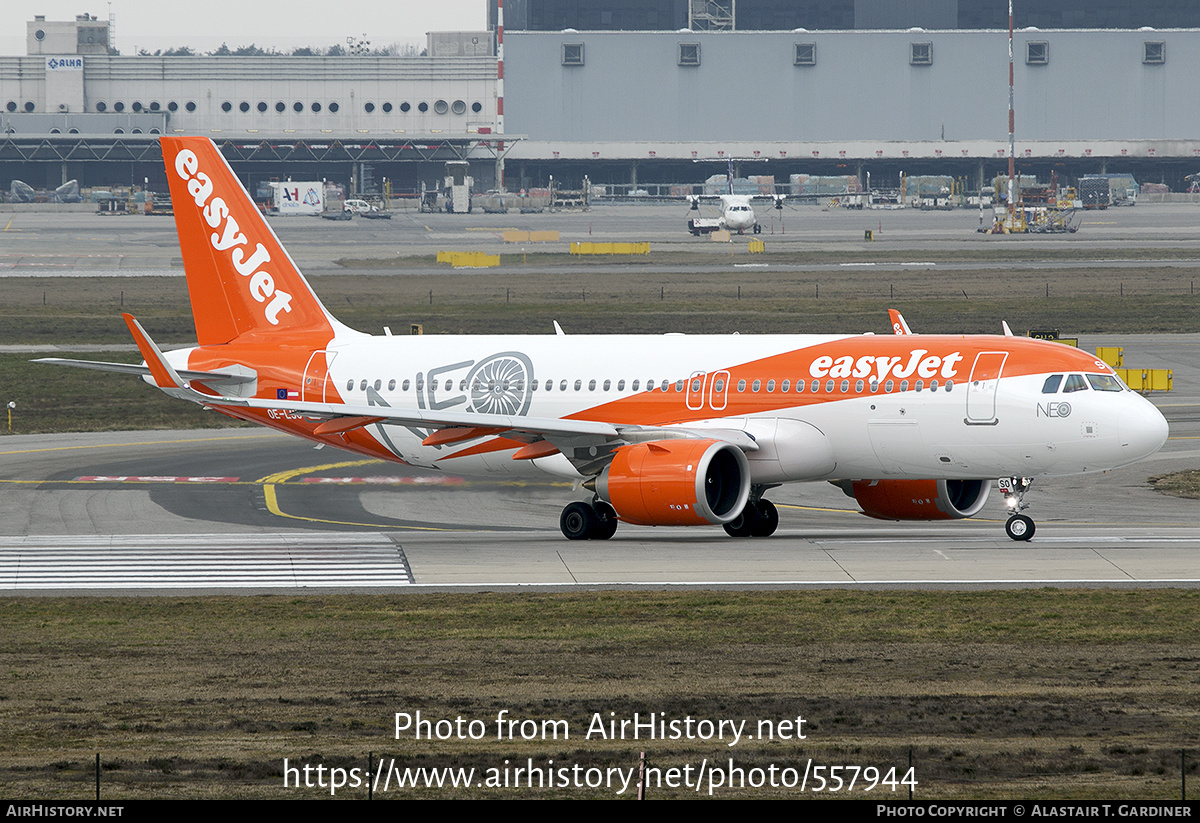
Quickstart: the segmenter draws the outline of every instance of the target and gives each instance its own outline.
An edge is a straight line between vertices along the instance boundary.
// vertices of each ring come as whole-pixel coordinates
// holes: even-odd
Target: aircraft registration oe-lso
[[[1104,471],[1151,455],[1164,445],[1169,427],[1159,411],[1092,355],[1061,344],[1007,336],[919,335],[716,335],[372,336],[348,329],[324,308],[212,142],[202,137],[161,137],[199,346],[163,353],[132,316],[124,316],[145,360],[143,366],[58,360],[52,362],[136,374],[165,392],[229,415],[364,455],[462,474],[546,474],[572,479],[587,496],[564,507],[559,524],[569,539],[610,539],[619,521],[650,526],[721,526],[734,537],[771,535],[779,515],[763,493],[789,481],[829,481],[838,485],[872,517],[890,520],[946,520],[976,516],[997,480],[1011,512],[1005,529],[1014,540],[1028,539],[1035,531],[1021,501],[1032,479]]]

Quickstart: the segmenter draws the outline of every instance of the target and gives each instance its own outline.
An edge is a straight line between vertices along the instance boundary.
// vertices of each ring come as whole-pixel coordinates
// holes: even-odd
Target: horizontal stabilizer
[[[40,358],[30,362],[69,366],[79,368],[140,376],[147,376],[151,374],[150,368],[145,364],[131,364],[101,361],[80,360],[61,358]],[[177,370],[178,376],[188,381],[229,383],[234,384],[249,383],[255,380],[255,376],[220,372],[211,372],[192,370]]]

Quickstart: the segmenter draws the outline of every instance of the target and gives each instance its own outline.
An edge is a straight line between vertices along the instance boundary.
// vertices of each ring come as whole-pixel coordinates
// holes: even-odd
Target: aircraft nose
[[[1122,454],[1132,461],[1151,455],[1160,450],[1167,440],[1169,429],[1167,421],[1156,407],[1144,398],[1136,397],[1137,403],[1122,411],[1118,424],[1118,429]]]

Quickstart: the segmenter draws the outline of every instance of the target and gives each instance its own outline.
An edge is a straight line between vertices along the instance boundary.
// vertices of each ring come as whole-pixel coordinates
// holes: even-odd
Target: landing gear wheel
[[[589,539],[606,540],[614,536],[618,525],[618,519],[615,511],[608,503],[598,502],[594,507],[596,521]]]
[[[760,500],[755,505],[757,517],[751,528],[751,536],[758,537],[768,537],[776,531],[779,521],[778,513],[774,504],[767,500]]]
[[[1028,541],[1034,536],[1035,530],[1035,525],[1033,520],[1027,516],[1023,515],[1014,515],[1005,523],[1005,531],[1010,538],[1017,541]]]
[[[595,529],[597,522],[597,514],[591,506],[582,502],[573,502],[564,508],[560,517],[560,527],[565,537],[570,540],[585,540],[590,538]]]
[[[740,514],[731,521],[722,526],[730,537],[749,537],[754,535],[759,527],[760,515],[754,504],[747,503]]]

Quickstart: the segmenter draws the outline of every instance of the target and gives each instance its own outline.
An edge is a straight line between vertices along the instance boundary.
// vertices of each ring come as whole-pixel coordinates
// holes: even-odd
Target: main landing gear
[[[733,537],[767,537],[774,533],[778,526],[779,518],[776,507],[768,500],[761,499],[757,501],[747,502],[741,514],[736,518],[723,526],[727,534]]]
[[[1035,523],[1029,516],[1018,513],[1029,506],[1022,502],[1025,494],[1029,489],[1032,482],[1031,478],[1010,477],[999,479],[999,487],[1004,494],[1006,504],[1011,514],[1005,525],[1006,534],[1012,539],[1018,541],[1029,541],[1035,534]]]
[[[565,537],[570,540],[608,540],[615,534],[618,523],[616,512],[610,505],[602,501],[596,501],[593,506],[578,500],[566,506],[560,517],[560,527]]]

